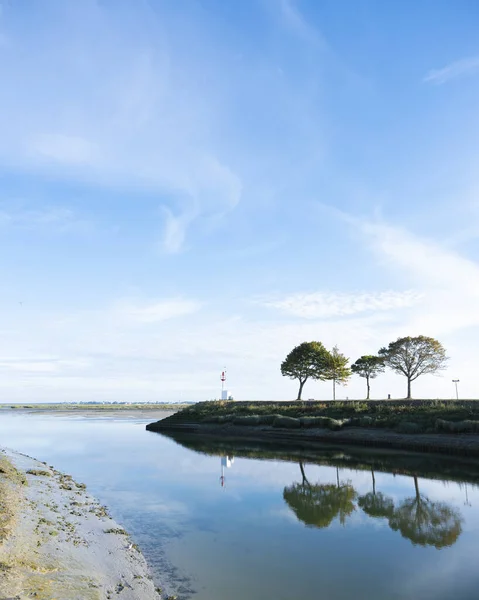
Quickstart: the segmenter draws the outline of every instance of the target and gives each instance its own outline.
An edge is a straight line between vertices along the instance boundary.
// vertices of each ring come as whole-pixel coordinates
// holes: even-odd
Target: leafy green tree
[[[417,477],[414,476],[415,489],[416,493],[414,497],[405,499],[393,513],[389,519],[389,524],[392,529],[400,532],[402,536],[410,540],[414,545],[433,546],[437,549],[453,545],[457,540],[462,531],[462,519],[460,513],[454,508],[443,502],[433,502],[421,495],[419,489]]]
[[[328,367],[329,362],[329,353],[321,342],[314,341],[310,342],[304,342],[291,351],[281,365],[281,374],[290,378],[299,380],[299,388],[297,400],[301,400],[301,396],[304,385],[309,378],[317,380],[317,379],[326,380],[325,373]]]
[[[327,367],[324,374],[323,379],[333,381],[333,400],[335,400],[336,383],[345,385],[350,377],[351,375],[351,370],[348,366],[349,359],[339,352],[338,346],[334,346],[331,352],[329,352]]]
[[[373,355],[362,355],[355,363],[351,365],[351,372],[358,375],[361,377],[366,379],[367,387],[367,400],[370,400],[370,380],[376,378],[378,374],[383,373],[385,368],[384,363],[384,358]]]
[[[394,371],[404,375],[407,379],[407,399],[411,399],[411,382],[415,380],[420,376],[424,374],[432,374],[444,369],[448,359],[444,348],[441,343],[433,338],[422,336],[410,337],[398,338],[395,342],[391,342],[388,347],[381,348],[378,355],[383,358],[386,365]]]
[[[358,506],[368,515],[374,518],[387,518],[391,517],[394,511],[394,504],[393,499],[385,495],[381,492],[376,492],[375,479],[374,471],[371,469],[373,485],[373,490],[358,498]]]
[[[283,495],[284,500],[295,514],[297,518],[310,527],[324,528],[329,526],[334,519],[339,515],[340,521],[344,525],[346,517],[352,513],[355,508],[353,502],[355,495],[355,489],[350,484],[343,484],[338,487],[333,484],[311,484],[306,478],[302,462],[299,463],[303,478],[302,483],[295,483],[284,488]]]
[[[340,523],[344,525],[347,517],[351,515],[355,510],[354,501],[357,495],[350,481],[346,482],[340,482],[339,477],[339,468],[336,466],[337,476],[337,495],[336,499],[338,506],[338,511]]]

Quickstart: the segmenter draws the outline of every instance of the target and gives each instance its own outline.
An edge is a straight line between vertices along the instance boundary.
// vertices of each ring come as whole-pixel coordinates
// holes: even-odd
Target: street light
[[[455,384],[456,394],[456,400],[458,400],[458,388],[457,384],[458,384],[460,380],[458,379],[453,380],[451,381]]]

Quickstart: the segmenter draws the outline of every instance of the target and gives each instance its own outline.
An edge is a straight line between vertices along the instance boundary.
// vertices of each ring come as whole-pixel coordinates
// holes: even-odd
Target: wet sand
[[[11,450],[0,450],[0,502],[3,516],[0,539],[0,599],[22,600],[34,597],[40,600],[98,600],[119,598],[125,600],[157,600],[161,597],[150,576],[146,561],[123,528],[110,518],[107,509],[85,491],[85,486],[39,461]],[[16,467],[12,472],[9,465]]]

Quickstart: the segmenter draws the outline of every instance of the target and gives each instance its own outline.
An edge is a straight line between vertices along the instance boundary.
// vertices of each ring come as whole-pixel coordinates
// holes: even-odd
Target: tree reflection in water
[[[414,497],[406,498],[394,511],[389,520],[390,529],[400,532],[402,536],[412,541],[412,544],[426,546],[431,545],[438,549],[453,545],[457,540],[462,531],[462,518],[458,510],[443,502],[433,502],[420,494],[417,476],[414,476],[415,489],[416,493]]]
[[[373,485],[373,490],[370,492],[358,498],[358,506],[369,516],[375,518],[390,518],[394,511],[394,503],[392,499],[381,492],[376,493],[374,470],[371,469]]]
[[[299,520],[309,527],[327,528],[337,516],[341,524],[345,525],[347,519],[356,509],[354,502],[357,497],[357,503],[364,513],[373,518],[386,518],[391,529],[400,532],[403,537],[409,539],[414,545],[433,546],[438,549],[453,545],[457,540],[462,531],[462,518],[458,510],[444,502],[434,502],[419,493],[418,476],[414,476],[416,494],[412,498],[407,498],[396,507],[392,498],[376,490],[374,471],[371,469],[373,486],[372,491],[358,498],[355,490],[350,482],[340,482],[339,469],[336,468],[337,480],[336,484],[310,483],[306,476],[303,462],[299,461],[302,478],[302,483],[296,482],[284,488],[283,493],[284,500]]]
[[[355,509],[354,501],[356,493],[353,487],[348,483],[339,483],[339,471],[337,471],[337,485],[331,484],[310,483],[305,474],[303,463],[299,463],[302,476],[302,482],[293,484],[284,488],[283,497],[285,501],[295,514],[297,518],[310,527],[324,528],[329,526],[335,517],[339,516],[340,522],[344,525],[346,519]]]

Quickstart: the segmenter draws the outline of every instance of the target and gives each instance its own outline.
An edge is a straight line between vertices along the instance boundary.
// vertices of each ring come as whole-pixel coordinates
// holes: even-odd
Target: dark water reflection
[[[479,575],[476,558],[479,547],[479,465],[474,461],[428,456],[328,447],[316,452],[181,437],[171,438],[145,431],[145,420],[71,418],[36,415],[2,414],[0,420],[0,444],[16,448],[57,466],[87,484],[91,492],[111,508],[112,515],[130,531],[143,550],[160,584],[170,593],[197,600],[302,600],[469,599],[478,598]]]
[[[405,499],[396,506],[392,497],[376,491],[374,470],[372,470],[372,491],[360,496],[349,481],[340,481],[339,467],[336,467],[337,484],[310,483],[306,476],[303,463],[299,462],[303,481],[284,488],[283,497],[298,519],[307,525],[319,528],[328,527],[336,517],[342,525],[346,525],[346,520],[356,509],[356,503],[369,517],[386,519],[390,528],[416,544],[425,546],[430,545],[438,549],[454,544],[461,533],[463,519],[459,510],[445,502],[434,502],[420,493],[419,488],[418,477],[414,475],[415,496]]]

